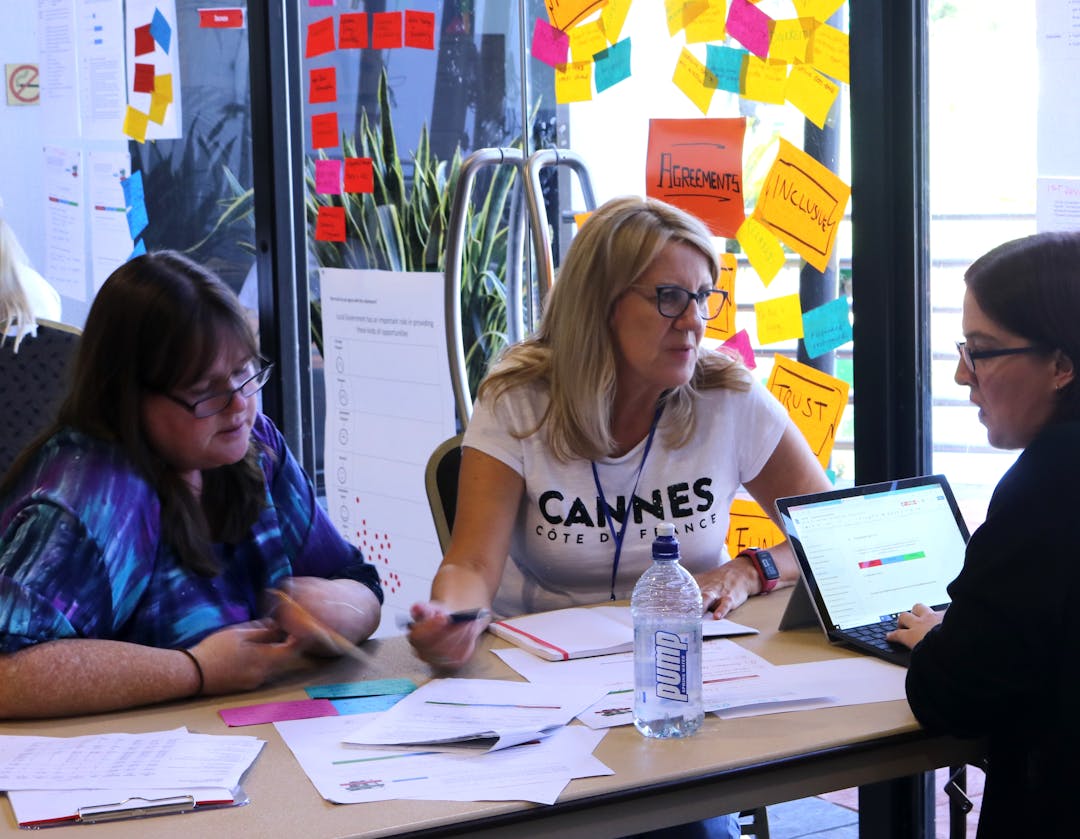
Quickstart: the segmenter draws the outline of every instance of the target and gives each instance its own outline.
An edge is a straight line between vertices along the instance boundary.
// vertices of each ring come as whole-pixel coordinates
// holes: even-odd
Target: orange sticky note
[[[836,433],[848,401],[849,385],[843,381],[801,363],[778,355],[774,360],[774,367],[766,386],[786,409],[790,417],[803,434],[823,468],[827,468],[835,440]]]
[[[368,32],[367,13],[350,13],[342,12],[339,18],[339,48],[347,49],[367,48],[369,43]]]
[[[815,29],[808,52],[808,61],[818,70],[833,78],[845,83],[850,83],[849,60],[849,36],[834,27],[821,23]]]
[[[750,216],[745,219],[736,234],[736,238],[754,269],[765,286],[768,286],[785,263],[786,259],[783,249],[770,230]]]
[[[430,50],[434,50],[435,46],[434,42],[435,16],[434,12],[406,10],[404,21],[405,30],[404,43],[406,47]]]
[[[800,338],[803,334],[802,312],[798,294],[792,294],[755,303],[755,312],[757,323],[758,344],[762,345]]]
[[[770,104],[783,104],[785,100],[785,91],[788,68],[787,63],[782,61],[772,61],[748,54],[745,63],[745,78],[742,95],[746,98]]]
[[[334,18],[331,16],[312,23],[308,25],[305,57],[309,58],[314,57],[333,51],[335,47],[334,39],[335,31]]]
[[[732,237],[744,221],[742,162],[743,141],[746,129],[745,117],[706,119],[650,119],[646,166],[646,194],[677,206],[695,215],[705,222],[714,235]]]
[[[369,158],[346,158],[344,173],[344,191],[352,193],[374,193],[373,159]]]
[[[345,242],[346,238],[346,215],[344,207],[328,206],[319,206],[316,224],[315,237],[317,241]]]
[[[736,309],[735,292],[735,280],[737,263],[735,254],[724,252],[719,254],[720,272],[714,287],[727,293],[727,299],[718,316],[705,324],[705,336],[719,340],[725,340],[731,337],[735,331],[735,313]]]
[[[786,537],[757,503],[753,500],[737,498],[732,501],[729,513],[729,524],[726,545],[729,556],[733,559],[741,551],[747,548],[770,548],[785,541]]]
[[[556,28],[567,32],[571,27],[605,4],[606,0],[545,0],[545,4],[551,24]]]
[[[707,113],[713,96],[718,85],[717,77],[700,61],[685,46],[680,53],[672,79],[674,83],[699,109],[703,114]]]
[[[820,128],[824,128],[831,108],[839,94],[840,86],[808,65],[798,65],[791,68],[786,89],[786,99],[796,107],[812,122]]]
[[[130,106],[127,106],[122,129],[124,134],[141,143],[145,142],[148,125],[148,114],[142,112]]]
[[[311,120],[311,138],[313,148],[332,148],[338,146],[340,141],[338,127],[338,115],[336,111],[331,113],[312,115]]]
[[[555,67],[555,87],[556,103],[566,103],[592,100],[592,81],[593,61],[588,61],[572,62]]]
[[[574,27],[568,32],[571,57],[573,62],[591,61],[596,54],[606,49],[609,45],[607,38],[599,20],[594,20]]]
[[[336,74],[336,67],[326,67],[324,68],[314,68],[309,71],[309,104],[317,104],[328,103],[337,101]]]
[[[826,271],[851,189],[826,167],[781,137],[779,152],[763,183],[753,215],[778,238],[798,253],[819,271]]]
[[[724,39],[726,30],[727,5],[726,0],[709,0],[707,7],[686,24],[685,29],[686,43],[720,42]]]
[[[377,12],[372,14],[372,48],[377,49],[393,49],[402,47],[403,39],[403,17],[401,12]]]
[[[770,43],[768,57],[773,60],[802,63],[806,61],[810,40],[818,22],[812,17],[773,20],[770,24]]]
[[[574,221],[576,226],[580,230],[582,226],[585,222],[591,215],[591,211],[585,211],[585,212],[574,213]]]

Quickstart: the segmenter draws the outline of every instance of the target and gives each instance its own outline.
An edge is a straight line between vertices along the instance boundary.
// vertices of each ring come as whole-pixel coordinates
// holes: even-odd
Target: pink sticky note
[[[317,193],[328,194],[340,194],[341,188],[342,160],[333,159],[316,159],[315,164],[315,188]]]
[[[218,713],[228,726],[234,727],[270,723],[278,721],[306,719],[338,715],[337,710],[329,699],[305,699],[299,700],[267,703],[221,709]]]
[[[435,14],[430,12],[406,10],[404,21],[404,45],[408,47],[430,50],[434,49]]]
[[[308,5],[312,7],[323,6],[332,6],[335,0],[309,0]]]
[[[772,20],[769,16],[747,0],[731,0],[726,25],[727,33],[738,41],[748,50],[763,59],[768,57],[770,37],[770,24]]]
[[[730,351],[734,351],[741,357],[747,368],[752,369],[756,368],[756,362],[755,357],[748,334],[745,329],[739,331],[721,345],[721,349],[727,348]]]
[[[154,93],[155,64],[143,63],[135,62],[134,69],[133,90],[137,92],[150,93]]]
[[[569,37],[567,33],[557,29],[541,18],[537,18],[534,28],[531,48],[533,56],[539,60],[553,67],[566,63],[569,45]]]
[[[135,28],[134,32],[135,38],[135,56],[140,56],[154,51],[155,47],[155,42],[150,30],[150,24],[146,24]]]

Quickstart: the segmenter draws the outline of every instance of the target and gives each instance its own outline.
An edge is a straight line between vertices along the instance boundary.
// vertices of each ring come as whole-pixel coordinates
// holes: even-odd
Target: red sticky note
[[[150,24],[146,24],[135,28],[134,32],[135,38],[135,56],[138,56],[153,52],[155,48],[155,42],[150,31]]]
[[[329,103],[337,101],[336,78],[336,70],[333,66],[325,68],[314,68],[309,71],[309,104]]]
[[[338,715],[338,711],[329,699],[305,699],[267,703],[221,709],[218,713],[228,726],[233,727],[268,723],[287,720],[295,720]]]
[[[374,193],[374,185],[373,162],[371,158],[345,158],[344,191],[352,193]]]
[[[155,67],[153,64],[136,62],[134,66],[135,68],[133,84],[133,89],[135,92],[148,93],[154,93],[154,87]]]
[[[747,368],[752,369],[756,367],[755,355],[748,334],[745,329],[736,333],[721,345],[721,349],[725,349],[736,354],[741,357]]]
[[[422,49],[434,50],[435,46],[434,42],[435,16],[433,12],[405,10],[405,33],[404,40],[405,46]]]
[[[367,13],[348,13],[342,12],[339,19],[339,48],[343,49],[362,48],[367,48],[369,43],[368,34]]]
[[[311,119],[311,133],[312,147],[316,149],[337,147],[340,141],[338,127],[338,115],[336,111],[330,113],[313,115]]]
[[[239,8],[198,8],[200,28],[220,29],[243,28],[244,24],[244,8]]]
[[[334,37],[335,33],[334,17],[328,17],[309,24],[307,31],[307,38],[305,56],[309,58],[330,52],[335,49]]]
[[[346,238],[346,216],[344,207],[323,206],[319,207],[316,225],[315,237],[317,241],[345,242]]]
[[[376,49],[392,49],[402,47],[402,12],[372,13],[372,47]]]
[[[341,183],[342,161],[335,159],[317,159],[315,163],[315,189],[317,193],[326,194],[341,194]]]

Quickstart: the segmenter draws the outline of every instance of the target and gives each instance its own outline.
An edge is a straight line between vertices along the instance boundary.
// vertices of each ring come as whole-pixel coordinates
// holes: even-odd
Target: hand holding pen
[[[454,611],[448,611],[441,603],[415,603],[410,610],[409,619],[402,619],[402,626],[409,629],[408,638],[418,656],[437,669],[454,670],[466,663],[474,652],[477,640],[492,618],[490,610],[483,607]]]

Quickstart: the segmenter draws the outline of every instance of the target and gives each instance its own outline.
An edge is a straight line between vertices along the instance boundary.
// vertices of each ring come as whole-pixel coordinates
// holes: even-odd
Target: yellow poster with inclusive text
[[[836,434],[848,399],[849,385],[843,381],[796,361],[777,355],[766,387],[782,404],[795,424],[803,434],[823,468],[828,468]]]
[[[757,503],[753,500],[735,498],[732,503],[729,513],[729,526],[726,543],[729,556],[733,558],[741,551],[747,548],[769,548],[784,541],[786,537]]]

